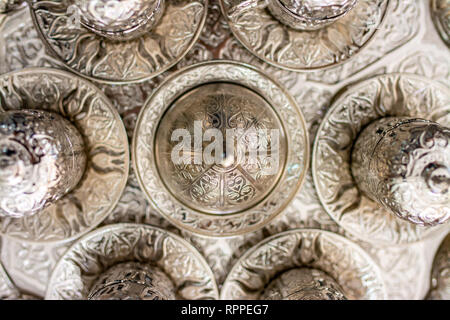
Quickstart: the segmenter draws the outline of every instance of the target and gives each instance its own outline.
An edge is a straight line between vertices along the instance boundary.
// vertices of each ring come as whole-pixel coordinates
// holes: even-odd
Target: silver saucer
[[[450,125],[450,90],[441,84],[416,75],[402,74],[388,74],[369,79],[349,87],[337,97],[322,123],[317,134],[314,147],[312,168],[316,189],[323,206],[335,221],[344,229],[358,238],[376,244],[398,244],[416,242],[431,234],[439,228],[445,227],[426,228],[415,225],[391,215],[388,211],[367,197],[361,194],[351,173],[350,166],[351,150],[357,136],[364,126],[374,120],[387,116],[401,116],[422,118],[434,121],[446,126]]]
[[[240,300],[258,299],[262,291],[276,275],[294,268],[308,267],[323,271],[333,278],[341,287],[345,296],[349,299],[356,300],[380,300],[386,298],[385,286],[379,269],[369,256],[357,245],[343,237],[333,233],[320,230],[308,229],[298,229],[281,233],[268,238],[258,244],[246,252],[232,268],[221,290],[221,298],[228,300],[242,299]]]
[[[133,261],[156,265],[171,279],[176,289],[176,294],[179,299],[197,300],[218,299],[218,291],[214,276],[210,268],[202,256],[187,242],[181,238],[164,230],[152,226],[135,224],[118,224],[100,228],[78,240],[63,256],[57,264],[50,279],[45,298],[49,300],[83,300],[87,298],[92,286],[99,276],[110,267],[119,263]]]
[[[141,111],[134,134],[132,152],[133,164],[140,186],[157,211],[178,227],[200,234],[212,236],[228,236],[246,233],[260,228],[281,213],[295,195],[303,181],[309,161],[309,145],[306,125],[302,114],[289,94],[268,76],[251,66],[231,61],[211,61],[186,68],[169,77],[152,95]],[[170,140],[171,134],[181,128],[192,129],[195,138],[194,120],[199,120],[201,132],[209,126],[225,131],[230,128],[243,129],[244,134],[238,137],[237,158],[227,157],[219,164],[210,165],[203,159],[197,164],[183,165],[175,164],[170,157],[175,147]],[[250,130],[261,128],[279,130],[279,163],[274,173],[265,174],[266,160],[259,158],[254,166],[238,159],[242,154],[246,161],[250,151],[243,151]]]
[[[360,0],[347,15],[332,24],[315,31],[304,31],[296,30],[287,26],[270,14],[266,0],[220,0],[222,10],[235,37],[252,53],[265,62],[280,68],[293,71],[309,71],[333,67],[340,64],[357,55],[370,41],[381,25],[388,10],[388,0]]]
[[[74,10],[69,9],[73,4],[73,0],[44,1],[40,0],[31,0],[30,5],[31,13],[38,33],[52,54],[60,59],[68,69],[80,75],[99,82],[110,83],[124,83],[144,81],[154,77],[169,69],[181,60],[193,46],[199,36],[204,24],[207,13],[208,0],[202,0],[190,1],[186,0],[176,1],[167,1],[165,11],[158,24],[149,32],[145,35],[128,41],[113,41],[99,35],[82,26],[82,23],[74,23]]]
[[[87,159],[86,170],[79,184],[71,192],[37,215],[18,219],[10,218],[0,218],[0,233],[5,236],[19,239],[25,241],[43,243],[69,241],[76,238],[98,226],[115,207],[125,187],[129,169],[129,157],[128,140],[124,126],[117,112],[100,90],[87,81],[63,71],[43,68],[32,68],[6,74],[0,76],[0,96],[4,110],[28,109],[40,109],[56,112],[72,122],[77,128],[83,137],[86,149]]]

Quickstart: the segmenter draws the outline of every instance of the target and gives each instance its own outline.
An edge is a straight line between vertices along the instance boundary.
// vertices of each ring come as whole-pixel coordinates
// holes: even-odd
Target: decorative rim
[[[45,298],[47,300],[85,300],[89,294],[89,290],[99,275],[113,265],[123,262],[134,261],[156,265],[164,271],[171,279],[177,289],[177,295],[182,299],[195,300],[218,299],[218,290],[213,273],[204,259],[194,247],[182,238],[157,227],[137,224],[117,224],[103,227],[94,231],[80,239],[70,248],[66,252],[58,262],[50,278]]]
[[[431,14],[433,22],[440,36],[446,45],[450,48],[450,31],[449,26],[445,26],[446,21],[445,23],[444,19],[450,19],[450,2],[443,0],[431,0],[430,2],[431,10]]]
[[[337,281],[348,299],[364,300],[362,299],[377,300],[386,299],[385,286],[379,268],[366,252],[356,244],[341,236],[327,231],[312,229],[295,229],[275,235],[264,240],[247,251],[232,268],[223,285],[221,292],[221,299],[230,300],[251,300],[258,299],[261,292],[270,282],[273,278],[283,272],[294,268],[309,267],[318,269],[327,273]]]
[[[276,67],[291,71],[312,71],[330,68],[345,63],[354,57],[369,44],[384,21],[389,7],[389,0],[360,0],[349,13],[334,23],[315,31],[302,31],[291,28],[279,21],[269,13],[266,0],[220,0],[220,6],[233,34],[246,49],[263,61]]]
[[[109,40],[79,25],[70,23],[73,11],[69,10],[72,0],[57,0],[52,1],[38,0],[31,0],[30,5],[31,17],[40,37],[52,54],[64,63],[65,67],[76,74],[97,82],[113,84],[142,82],[153,78],[166,71],[178,63],[191,49],[200,35],[206,20],[207,14],[208,0],[197,0],[193,1],[183,0],[175,2],[168,1],[163,15],[160,22],[147,34],[136,39],[125,41],[117,41]],[[91,53],[90,57],[86,57],[87,52]],[[45,17],[45,24],[41,21]]]
[[[281,213],[298,191],[304,179],[309,162],[309,145],[305,119],[295,101],[282,86],[254,67],[241,63],[230,61],[219,60],[201,63],[191,66],[179,71],[167,79],[154,93],[147,101],[142,109],[138,118],[133,138],[132,155],[133,164],[140,186],[153,206],[165,217],[176,226],[203,235],[220,237],[237,235],[253,231],[260,228]],[[154,156],[154,137],[160,120],[164,113],[180,95],[197,86],[213,82],[228,82],[240,84],[256,92],[265,98],[274,108],[285,128],[286,133],[288,154],[284,170],[272,192],[262,201],[246,211],[227,215],[211,215],[186,207],[175,198],[166,188],[159,175]]]
[[[349,87],[336,98],[324,119],[318,131],[314,145],[312,167],[313,178],[320,201],[330,216],[345,230],[358,238],[371,243],[389,245],[410,243],[419,241],[444,226],[429,228],[422,227],[396,217],[375,202],[360,193],[351,173],[350,161],[353,143],[359,133],[366,125],[375,120],[387,116],[402,116],[422,118],[434,121],[446,126],[450,126],[450,90],[441,84],[416,75],[404,74],[388,74],[369,79]]]
[[[117,111],[103,93],[90,82],[64,71],[46,68],[29,68],[20,71],[8,73],[0,76],[0,96],[3,101],[1,108],[12,109],[39,109],[56,112],[69,119],[78,129],[84,139],[88,158],[84,175],[76,188],[57,202],[36,215],[20,219],[0,218],[0,231],[1,235],[29,242],[42,243],[55,243],[73,240],[96,227],[104,220],[115,207],[121,196],[127,181],[129,169],[129,153],[128,140],[124,125]]]

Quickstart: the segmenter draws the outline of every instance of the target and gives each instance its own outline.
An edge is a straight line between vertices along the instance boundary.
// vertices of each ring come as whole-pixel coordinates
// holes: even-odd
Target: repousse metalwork
[[[113,266],[101,275],[91,289],[88,298],[90,300],[175,300],[175,289],[173,283],[167,275],[157,267],[135,262],[125,262]]]
[[[83,138],[75,127],[68,121],[58,114],[39,110],[20,110],[16,111],[8,111],[0,113],[0,216],[16,218],[21,218],[38,213],[71,191],[78,184],[84,173],[86,161]]]
[[[263,0],[248,1],[244,0],[220,0],[222,10],[236,38],[251,52],[259,58],[268,63],[281,68],[294,71],[308,71],[327,68],[340,64],[354,56],[364,47],[365,47],[381,25],[388,7],[388,0],[360,0],[354,8],[346,16],[332,24],[315,31],[301,31],[290,28],[271,15],[267,8],[267,1]]]
[[[437,252],[434,260],[432,272],[431,277],[431,287],[427,299],[432,300],[450,300],[450,234],[448,234],[443,241]]]
[[[181,238],[164,230],[155,227],[135,224],[117,224],[103,227],[87,235],[79,240],[65,253],[56,266],[49,282],[46,294],[46,299],[59,300],[87,299],[91,289],[100,275],[114,265],[124,262],[137,262],[144,264],[156,266],[168,276],[173,283],[177,297],[183,299],[201,300],[218,298],[218,291],[213,273],[202,256],[187,242]]]
[[[73,21],[76,17],[68,8],[73,4],[73,0],[46,1],[34,0],[30,2],[32,16],[38,33],[51,52],[63,62],[65,66],[75,73],[99,82],[114,83],[136,82],[147,80],[158,75],[172,67],[184,57],[194,44],[200,33],[206,17],[208,0],[187,1],[168,1],[164,13],[159,22],[153,29],[143,36],[127,41],[118,41],[108,40]]]
[[[79,12],[83,26],[95,33],[113,40],[127,40],[139,37],[152,29],[159,21],[164,12],[165,6],[165,0],[127,0],[123,1],[99,0],[92,1],[82,0],[74,0],[74,3]]]
[[[348,88],[336,98],[320,127],[315,143],[313,157],[313,175],[320,200],[327,211],[345,230],[361,239],[374,243],[395,244],[416,242],[437,230],[430,228],[426,228],[412,224],[396,217],[380,205],[361,193],[351,173],[350,161],[352,148],[358,135],[365,126],[377,119],[390,116],[421,118],[431,120],[445,126],[450,125],[450,90],[441,84],[414,75],[402,74],[388,74],[366,80]]]
[[[300,229],[283,232],[266,239],[246,252],[233,267],[224,283],[221,293],[221,299],[258,299],[266,286],[275,277],[282,272],[297,268],[310,268],[317,269],[331,276],[341,288],[344,295],[349,299],[384,299],[386,294],[384,284],[377,266],[372,260],[360,247],[348,240],[336,234],[320,230],[308,229]]]
[[[353,147],[351,167],[352,173],[360,191],[373,200],[377,202],[398,217],[412,223],[424,226],[433,226],[447,222],[450,218],[450,129],[443,127],[438,124],[427,120],[404,117],[386,117],[370,123],[359,135]]]
[[[179,67],[214,58],[234,59],[255,65],[277,78],[296,99],[304,114],[309,128],[310,138],[314,136],[333,95],[345,84],[376,74],[388,72],[404,72],[418,74],[448,84],[450,72],[449,52],[435,31],[431,21],[428,1],[406,0],[392,0],[385,20],[371,42],[354,58],[329,69],[306,73],[287,72],[267,65],[246,50],[231,34],[216,1],[210,1],[206,25],[192,51],[179,63]],[[322,207],[313,185],[311,172],[307,173],[303,187],[285,211],[260,231],[236,237],[214,239],[195,236],[188,232],[181,232],[155,211],[147,200],[132,172],[123,195],[117,206],[103,223],[108,224],[116,222],[136,222],[156,225],[179,234],[196,246],[205,257],[215,274],[219,285],[223,281],[236,260],[249,248],[269,235],[294,228],[306,227],[319,228],[332,231],[353,239],[373,258],[381,269],[389,299],[422,299],[428,290],[431,264],[434,250],[440,241],[435,237],[407,245],[376,245],[363,242],[344,232],[331,218]],[[19,288],[42,297],[51,272],[67,246],[25,243],[10,238],[2,237],[1,260],[14,282]],[[43,45],[34,29],[28,10],[22,10],[0,17],[0,72],[5,72],[29,66],[50,66],[61,67],[59,62],[45,53]],[[161,76],[152,81],[119,86],[101,85],[102,90],[106,93],[123,118],[129,134],[133,132],[138,113],[152,91],[157,87]]]
[[[288,204],[302,183],[307,167],[309,155],[309,145],[305,123],[302,115],[295,103],[285,90],[267,76],[254,68],[240,63],[223,61],[217,61],[195,65],[180,71],[165,81],[145,104],[138,119],[134,135],[132,153],[134,166],[140,186],[156,209],[177,226],[197,233],[213,236],[227,236],[240,234],[258,229],[278,215]],[[216,123],[219,128],[244,128],[243,144],[248,130],[255,127],[268,128],[277,128],[284,127],[285,139],[281,136],[280,151],[282,160],[275,178],[260,176],[260,171],[265,168],[263,164],[254,168],[244,167],[235,159],[224,157],[221,165],[213,167],[202,167],[205,162],[200,165],[174,166],[170,164],[163,166],[163,162],[171,161],[165,156],[169,153],[165,138],[159,141],[159,136],[168,138],[172,135],[163,131],[172,127],[164,124],[165,112],[173,106],[174,111],[168,111],[167,117],[180,119],[175,124],[190,128],[196,118],[203,120],[203,126]],[[202,86],[217,83],[231,82],[243,87],[237,95],[229,90],[217,91],[218,95],[211,95],[210,91],[203,92]],[[193,91],[195,104],[191,101],[181,99],[178,107],[174,101],[182,95],[197,87],[199,91]],[[170,190],[181,184],[189,191],[175,195]],[[261,184],[273,189],[268,195],[257,189]],[[230,214],[218,214],[221,205]],[[186,177],[197,177],[194,179],[184,178],[181,182],[177,176]],[[227,181],[225,187],[220,187],[219,181]],[[246,95],[250,88],[256,95]],[[170,187],[162,180],[176,179],[168,183]],[[203,97],[198,100],[195,94],[199,94]],[[180,114],[175,110],[181,106]],[[159,169],[164,170],[164,178]],[[154,158],[163,157],[160,161]],[[262,103],[262,97],[267,101]],[[204,101],[203,105],[197,101]]]
[[[117,112],[111,105],[109,101],[95,86],[84,80],[62,71],[40,68],[29,69],[0,76],[0,95],[2,102],[2,107],[5,111],[12,110],[36,109],[56,112],[70,121],[78,130],[83,137],[87,159],[86,168],[83,178],[73,191],[37,215],[18,219],[10,218],[0,218],[0,232],[6,236],[34,242],[56,242],[74,239],[94,228],[112,211],[120,197],[127,181],[129,166],[129,154],[127,136],[122,122]]]
[[[438,31],[442,39],[450,49],[450,0],[430,0],[431,6],[431,12],[434,24]]]
[[[343,295],[342,290],[333,278],[320,270],[307,268],[297,268],[284,272],[269,283],[269,285],[263,291],[260,298],[264,300],[346,300],[345,296]]]
[[[268,8],[272,14],[281,22],[292,28],[300,30],[316,30],[324,27],[343,17],[354,7],[357,2],[357,0],[282,0],[268,0]]]

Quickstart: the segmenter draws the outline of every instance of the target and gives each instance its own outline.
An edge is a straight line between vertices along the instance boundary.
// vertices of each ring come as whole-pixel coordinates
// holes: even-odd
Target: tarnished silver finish
[[[165,0],[127,0],[123,1],[107,0],[74,0],[74,4],[79,10],[82,25],[95,33],[113,40],[127,40],[141,36],[155,27],[159,21],[164,12],[165,4]]]
[[[384,207],[398,217],[413,223],[425,226],[433,226],[447,222],[450,218],[450,129],[443,127],[438,124],[427,120],[404,117],[387,117],[375,121],[367,126],[359,135],[353,148],[351,166],[352,174],[361,192]]]
[[[430,291],[426,299],[433,300],[450,300],[450,234],[448,234],[443,241],[437,252],[433,263],[433,267],[431,275],[431,280]]]
[[[115,292],[110,292],[102,290],[98,293],[97,286],[101,287],[112,277],[118,279],[124,279],[123,269],[120,267],[107,271],[111,267],[124,262],[138,262],[151,268],[156,265],[172,282],[167,282],[168,278],[163,278],[158,272],[154,273],[157,286],[161,297],[173,298],[172,294],[178,299],[201,300],[218,298],[218,290],[213,273],[204,259],[190,244],[181,238],[164,230],[155,227],[136,224],[118,224],[104,227],[96,230],[77,241],[62,257],[55,268],[48,285],[45,299],[58,300],[88,299],[89,293],[97,298],[114,296],[121,297],[122,293],[116,291],[117,287],[110,288]],[[176,290],[171,294],[171,283]],[[142,273],[138,271],[137,276],[142,277]]]
[[[31,0],[30,5],[34,23],[39,35],[50,51],[52,55],[56,57],[70,70],[80,75],[99,82],[115,83],[139,82],[155,77],[178,63],[188,52],[196,42],[206,19],[208,0],[197,0],[165,1],[165,9],[157,12],[163,13],[159,20],[155,12],[154,18],[159,21],[155,25],[149,24],[153,28],[134,39],[126,41],[117,41],[103,37],[116,35],[95,29],[96,33],[85,27],[86,23],[76,23],[80,16],[77,10],[68,9],[74,4],[71,0],[55,1]],[[161,1],[147,1],[127,0],[128,4],[141,3],[136,9],[142,9],[146,17],[147,3],[156,4]],[[127,20],[128,14],[134,14],[133,10],[124,10],[120,12],[107,13],[112,15],[124,13],[123,17],[117,21],[119,29],[122,21]],[[96,9],[100,14],[106,13],[101,6]],[[92,20],[107,19],[93,16]],[[120,32],[118,37],[129,35]],[[90,4],[99,1],[84,1]],[[107,20],[115,20],[110,16]],[[155,8],[151,4],[149,8]],[[129,36],[135,36],[132,32]]]
[[[87,157],[86,170],[83,170],[82,158],[73,166],[85,174],[73,190],[37,215],[20,218],[0,217],[0,234],[32,242],[60,242],[74,239],[96,227],[114,208],[121,195],[126,183],[129,167],[129,154],[127,136],[122,122],[117,112],[100,90],[87,81],[63,71],[43,68],[32,68],[6,74],[0,76],[0,95],[2,111],[11,111],[31,109],[43,110],[59,114],[68,120],[77,128],[83,139],[85,152]],[[81,147],[74,142],[74,149],[77,153]],[[58,124],[51,122],[52,128],[58,128]],[[80,177],[77,172],[73,177]]]
[[[91,289],[88,298],[90,300],[175,300],[175,288],[172,282],[163,271],[157,267],[135,262],[121,263],[112,267],[103,273]]]
[[[162,84],[145,104],[139,116],[134,134],[132,151],[133,163],[140,186],[157,210],[175,225],[192,232],[212,236],[229,236],[257,230],[280,214],[297,192],[304,179],[309,159],[309,145],[305,122],[301,113],[293,100],[281,86],[259,70],[244,64],[226,61],[213,61],[194,65],[175,74]],[[213,127],[223,136],[222,143],[229,142],[226,129],[237,130],[234,154],[225,148],[221,151],[219,163],[209,164],[201,151],[189,152],[188,157],[189,163],[176,164],[171,157],[179,140],[171,142],[175,129],[184,129],[191,138],[187,144],[190,148],[198,130],[202,134]],[[279,139],[278,147],[262,139],[254,140],[249,132],[260,129],[277,131]],[[268,161],[269,152],[279,156],[279,161]],[[257,157],[248,156],[253,152],[246,147],[259,151]],[[194,157],[195,152],[201,156],[196,164]],[[260,156],[260,148],[267,152],[265,156]],[[199,127],[195,129],[195,121],[199,121]]]
[[[388,6],[389,0],[360,0],[348,14],[334,23],[314,31],[303,31],[290,28],[273,16],[268,9],[268,0],[220,0],[223,12],[235,37],[252,53],[265,62],[281,68],[293,71],[308,71],[329,68],[341,64],[358,54],[369,42],[378,30],[384,19]]]
[[[450,0],[430,0],[431,6],[431,12],[434,24],[438,31],[442,39],[450,49]]]
[[[332,23],[345,16],[356,4],[358,0],[276,0],[268,0],[268,8],[270,11],[276,18],[290,27],[299,30],[316,30],[324,27]]]
[[[436,232],[433,228],[426,228],[398,218],[361,192],[351,172],[351,162],[352,148],[363,128],[373,121],[385,117],[403,117],[428,119],[445,126],[450,125],[450,90],[444,86],[424,78],[406,74],[388,74],[366,80],[348,88],[337,98],[323,121],[316,138],[313,157],[313,173],[317,190],[321,201],[328,213],[347,231],[364,240],[378,244],[409,243],[418,241]],[[441,197],[435,195],[430,198],[425,197],[422,201],[427,202],[439,198],[440,203],[448,203],[448,194],[445,188],[448,172],[439,170],[424,170],[432,174],[433,185],[437,181],[443,181],[432,188],[444,193]],[[436,142],[436,149],[445,150],[448,139],[444,137],[429,140]],[[418,170],[425,169],[421,163],[408,158],[400,160],[402,165],[408,166],[412,162]],[[427,146],[426,134],[417,142],[423,146],[419,149],[416,144],[417,151],[433,148],[432,144]],[[422,194],[426,189],[422,191],[411,190],[411,195]],[[435,212],[428,217],[431,221],[436,218]],[[392,165],[394,171],[403,170]],[[408,172],[409,177],[417,174],[414,172]],[[384,165],[379,160],[375,165]],[[424,163],[431,159],[423,158]],[[433,155],[427,150],[425,154]],[[397,200],[402,202],[411,200]],[[380,156],[389,156],[381,153]],[[412,188],[417,186],[412,183]],[[444,208],[444,216],[447,209]]]
[[[370,257],[356,244],[336,234],[319,230],[309,229],[299,229],[284,232],[266,239],[250,249],[241,257],[233,267],[224,283],[221,293],[221,299],[248,299],[269,298],[271,294],[276,294],[276,289],[269,286],[278,286],[277,281],[271,285],[270,282],[280,274],[293,269],[306,268],[316,269],[326,273],[331,278],[326,285],[336,282],[334,297],[344,298],[337,292],[341,292],[347,299],[368,299],[373,300],[386,298],[385,287],[379,269]],[[293,287],[300,287],[311,279],[304,279],[304,283],[292,283]],[[281,296],[286,298],[291,294],[281,291]],[[297,298],[302,297],[302,292],[294,294]],[[291,291],[290,285],[281,290]],[[270,289],[262,293],[268,284]],[[320,293],[315,292],[310,297]],[[293,294],[297,289],[292,288]],[[294,274],[287,274],[288,278]],[[284,283],[283,276],[280,281]],[[303,282],[302,278],[297,282]]]
[[[21,218],[38,213],[71,191],[78,184],[84,173],[86,162],[86,156],[83,139],[77,129],[67,120],[58,114],[40,110],[19,110],[0,113],[0,216],[16,218]]]
[[[265,288],[260,297],[263,300],[346,300],[345,296],[343,295],[342,290],[333,278],[320,270],[308,268],[296,268],[283,273],[270,282],[267,288]]]

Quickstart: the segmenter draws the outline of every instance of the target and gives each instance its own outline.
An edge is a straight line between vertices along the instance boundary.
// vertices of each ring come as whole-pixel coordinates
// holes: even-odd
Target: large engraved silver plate
[[[165,11],[158,24],[147,34],[133,40],[125,41],[108,40],[84,27],[79,23],[73,23],[76,18],[74,14],[75,10],[69,10],[74,5],[74,0],[43,1],[38,0],[32,0],[30,4],[33,19],[39,34],[53,55],[57,57],[72,71],[78,74],[100,82],[117,83],[142,81],[154,77],[170,68],[182,59],[194,44],[200,34],[206,18],[208,0],[183,1],[167,1]]]
[[[38,109],[56,112],[72,122],[77,128],[84,140],[87,158],[86,170],[80,182],[71,192],[37,215],[18,219],[10,218],[0,218],[0,231],[2,235],[32,242],[51,242],[68,241],[78,237],[99,225],[113,209],[121,196],[127,180],[129,167],[129,152],[126,131],[118,113],[100,90],[85,80],[62,71],[42,68],[32,68],[0,76],[0,88],[1,110]]]
[[[388,9],[389,0],[360,0],[348,14],[334,23],[315,31],[304,31],[296,30],[287,26],[272,16],[267,7],[267,0],[220,0],[223,12],[234,35],[249,51],[265,62],[284,69],[295,71],[308,71],[328,68],[342,63],[356,55],[368,44],[380,26]]]
[[[136,125],[132,150],[134,166],[140,186],[156,209],[176,226],[201,234],[215,236],[228,236],[253,231],[263,226],[279,214],[295,195],[304,178],[309,160],[309,144],[305,121],[295,102],[285,90],[266,75],[252,67],[236,62],[217,61],[198,64],[185,69],[168,78],[144,105]],[[237,157],[245,146],[252,143],[247,137],[247,132],[254,128],[260,128],[278,130],[280,139],[279,147],[280,159],[275,174],[264,175],[265,159],[258,158],[258,162],[251,164],[247,161],[239,161],[232,157],[225,156],[219,164],[208,165],[204,159],[197,164],[193,162],[187,165],[174,164],[170,156],[173,150],[169,140],[176,128],[191,129],[197,120],[204,126],[213,126],[223,131],[230,128],[242,129],[244,133],[238,138]]]
[[[243,255],[231,270],[222,288],[221,299],[258,299],[263,290],[275,276],[289,269],[307,267],[317,269],[327,273],[340,285],[345,296],[349,299],[360,299],[377,300],[386,298],[385,287],[379,269],[369,256],[359,247],[350,241],[336,234],[324,231],[311,229],[300,229],[284,232],[266,239],[252,248]]]
[[[155,265],[161,269],[172,281],[175,286],[177,295],[181,299],[197,300],[218,299],[218,291],[214,276],[210,268],[202,256],[187,242],[181,238],[164,230],[155,227],[133,224],[117,224],[101,228],[85,236],[75,243],[63,256],[56,266],[49,282],[46,294],[46,299],[53,300],[66,300],[87,299],[90,290],[99,276],[110,267],[122,262],[137,262]]]
[[[313,159],[313,174],[316,187],[320,200],[327,211],[337,223],[350,233],[366,241],[374,243],[395,244],[415,242],[436,231],[436,228],[425,228],[399,219],[375,202],[371,200],[360,192],[351,173],[350,165],[351,151],[357,136],[365,126],[374,120],[389,116],[401,116],[422,118],[437,122],[444,126],[450,126],[450,89],[438,83],[418,76],[405,74],[390,74],[376,77],[351,86],[336,99],[321,125],[315,140]]]

